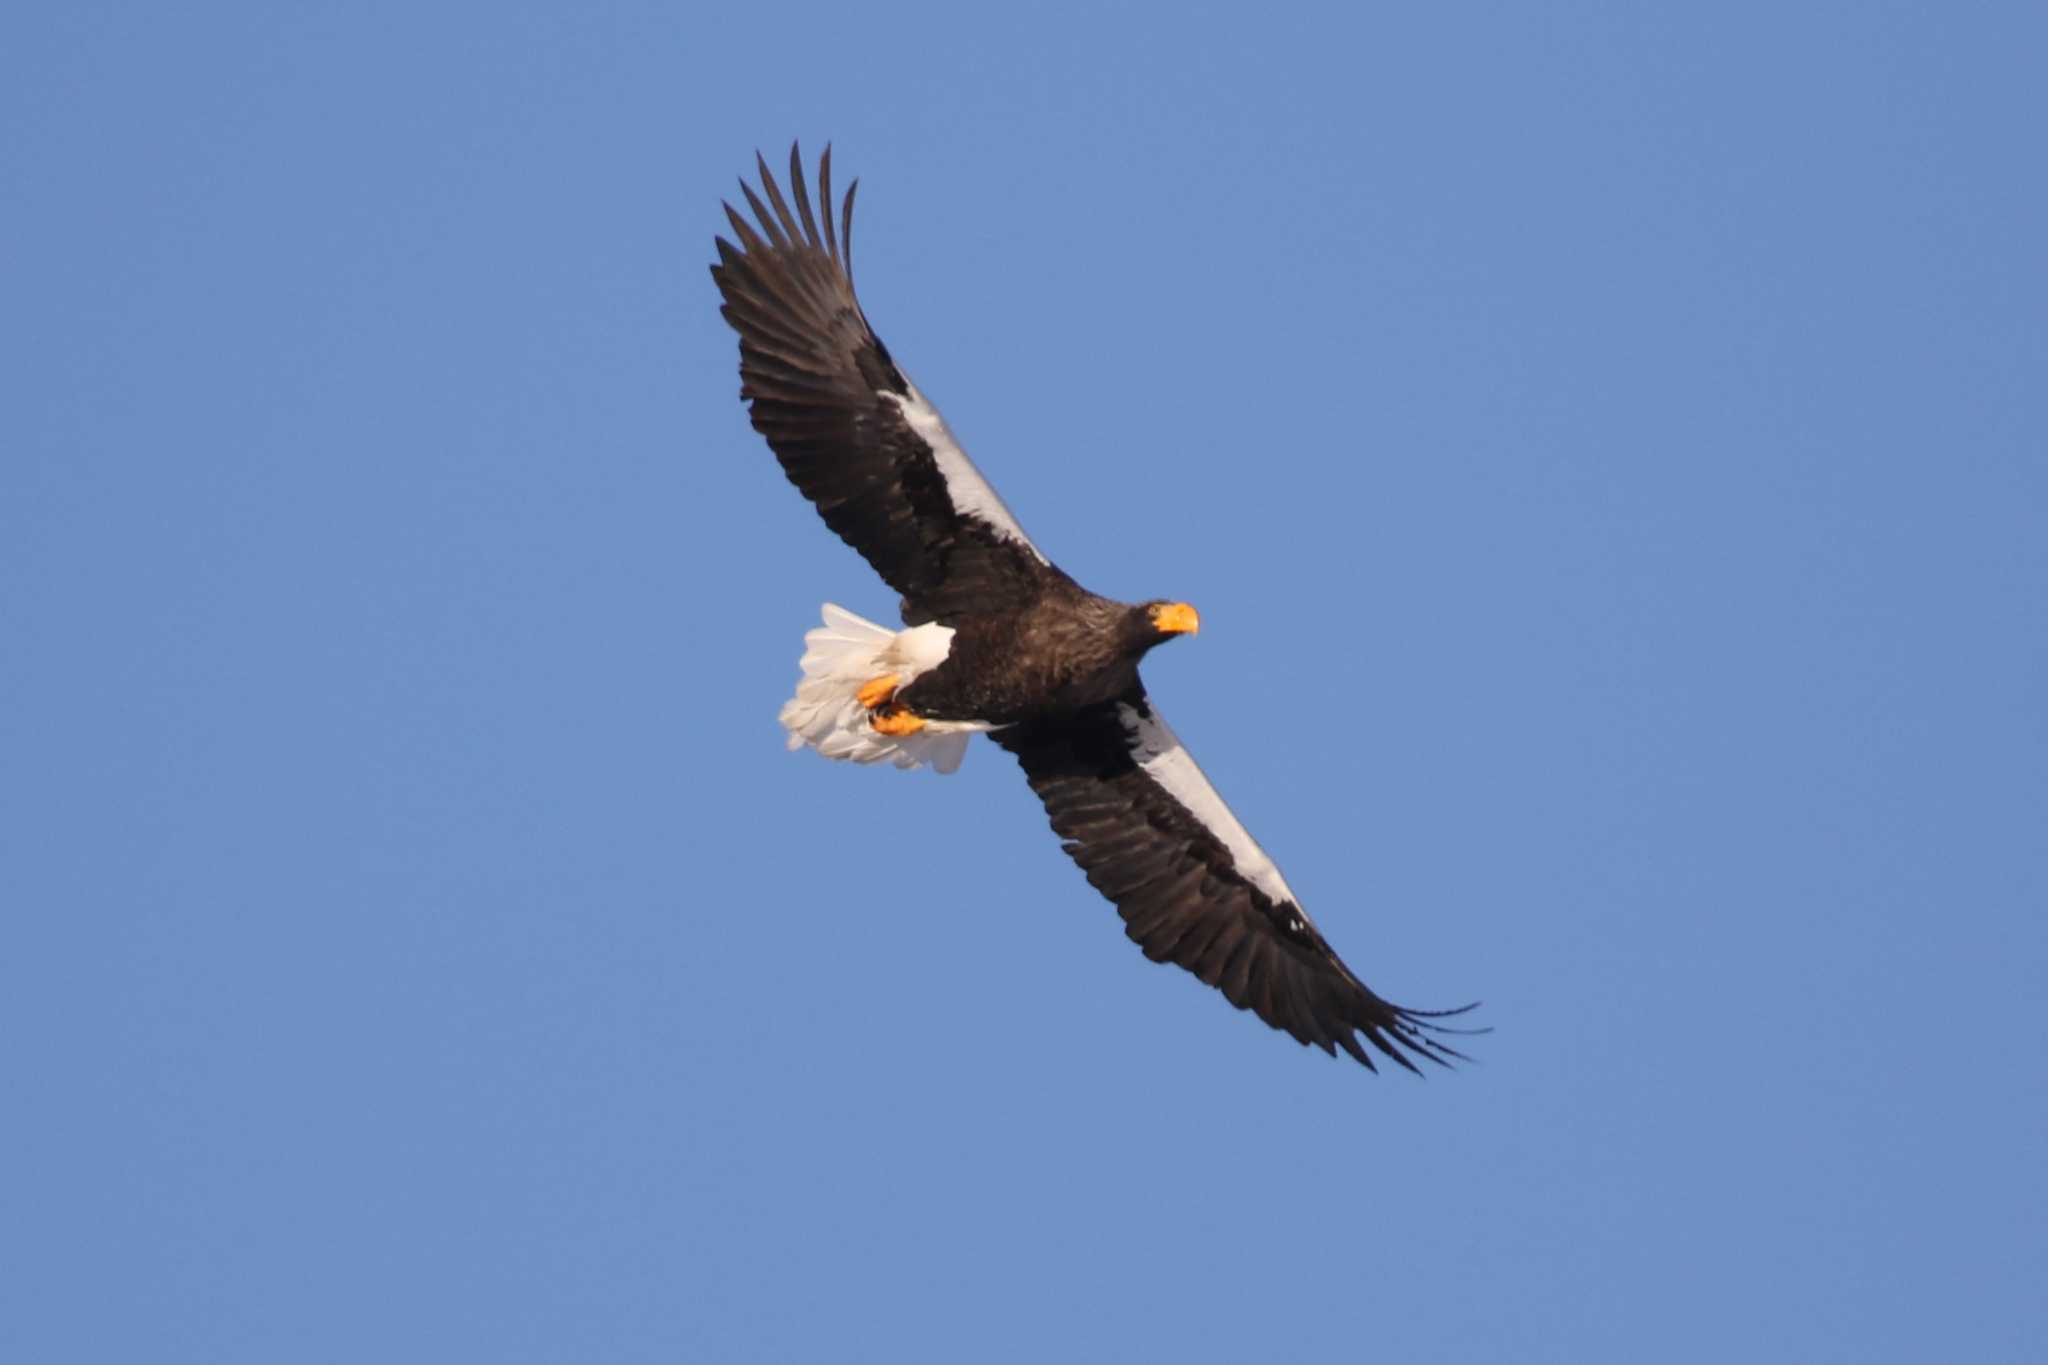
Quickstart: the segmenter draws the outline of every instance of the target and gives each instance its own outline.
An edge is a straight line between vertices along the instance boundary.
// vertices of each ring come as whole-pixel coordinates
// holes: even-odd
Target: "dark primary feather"
[[[990,738],[1016,755],[1067,851],[1097,889],[1116,905],[1129,935],[1152,960],[1179,964],[1276,1029],[1332,1054],[1338,1046],[1370,1069],[1378,1069],[1360,1040],[1413,1072],[1413,1057],[1444,1064],[1463,1055],[1430,1035],[1450,1031],[1431,1021],[1446,1014],[1405,1009],[1383,1000],[1362,984],[1340,960],[1297,904],[1276,903],[1236,870],[1233,856],[1220,838],[1146,773],[1133,756],[1129,733],[1112,702],[994,732]],[[1140,689],[1121,699],[1146,715],[1149,705]]]
[[[764,161],[756,157],[761,189],[740,185],[753,219],[725,206],[738,245],[719,237],[712,275],[724,299],[722,314],[740,335],[742,397],[789,479],[816,505],[829,527],[862,555],[904,600],[905,619],[915,622],[1014,608],[1032,600],[1042,588],[1047,566],[984,522],[957,512],[931,449],[883,393],[907,397],[911,386],[863,315],[851,279],[852,207],[857,181],[845,192],[837,234],[833,230],[829,147],[818,163],[818,189],[823,226],[813,209],[796,147],[789,162],[794,211]]]

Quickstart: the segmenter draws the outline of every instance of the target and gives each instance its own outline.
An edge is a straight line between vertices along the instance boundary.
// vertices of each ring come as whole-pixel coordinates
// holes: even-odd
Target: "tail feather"
[[[893,673],[903,686],[944,660],[953,631],[931,624],[897,633],[829,603],[821,610],[823,624],[806,633],[797,693],[781,708],[780,721],[789,732],[788,747],[792,750],[808,745],[826,757],[868,764],[886,760],[905,770],[927,763],[942,774],[958,768],[972,732],[991,728],[978,722],[935,722],[913,735],[895,736],[880,735],[869,723],[869,713],[855,695],[866,682]]]

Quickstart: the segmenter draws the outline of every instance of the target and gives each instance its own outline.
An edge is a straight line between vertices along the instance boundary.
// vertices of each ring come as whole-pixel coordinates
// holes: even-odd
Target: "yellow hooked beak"
[[[1198,614],[1192,606],[1184,603],[1161,604],[1151,609],[1153,625],[1163,634],[1198,633],[1200,624]]]

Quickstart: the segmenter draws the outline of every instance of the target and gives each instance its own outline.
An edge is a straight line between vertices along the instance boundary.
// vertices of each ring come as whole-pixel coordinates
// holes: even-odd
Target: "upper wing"
[[[1355,1035],[1411,1071],[1411,1055],[1444,1064],[1463,1055],[1428,1035],[1445,1031],[1430,1020],[1461,1011],[1424,1012],[1394,1006],[1363,986],[1326,943],[1272,862],[1231,812],[1139,688],[1117,701],[991,733],[991,738],[1016,754],[1067,850],[1097,889],[1115,904],[1130,936],[1152,960],[1176,962],[1270,1025],[1333,1054],[1338,1045],[1370,1069],[1377,1069]]]
[[[1048,563],[955,441],[942,418],[895,364],[864,318],[851,281],[851,216],[857,181],[847,189],[835,235],[828,148],[818,165],[822,220],[814,216],[796,147],[789,167],[795,214],[762,160],[756,159],[767,204],[743,180],[741,188],[759,224],[724,206],[741,246],[717,238],[719,261],[710,271],[724,299],[722,314],[740,335],[741,395],[791,481],[816,504],[826,522],[904,597],[904,615],[912,623],[1021,605],[1039,590]]]

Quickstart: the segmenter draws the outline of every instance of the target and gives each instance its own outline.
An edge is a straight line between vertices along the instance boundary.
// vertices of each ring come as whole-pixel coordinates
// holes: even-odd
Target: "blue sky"
[[[2048,290],[2038,7],[1363,5],[1329,10],[599,6],[19,7],[0,23],[0,655],[0,1084],[0,1355],[33,1361],[1526,1360],[2036,1361],[2048,1355],[2048,927]],[[745,419],[706,264],[737,175],[796,136],[863,178],[857,271],[870,317],[1043,546],[1097,590],[1196,602],[1205,631],[1148,667],[1154,695],[1350,962],[1385,995],[1422,1006],[1484,1000],[1477,1065],[1417,1083],[1308,1054],[1137,951],[1061,854],[1009,758],[984,744],[951,779],[787,756],[773,718],[820,600],[883,616],[891,599],[783,481]]]

